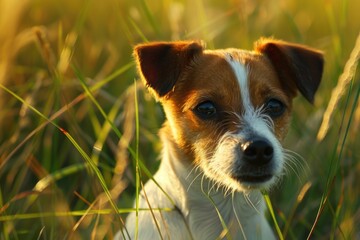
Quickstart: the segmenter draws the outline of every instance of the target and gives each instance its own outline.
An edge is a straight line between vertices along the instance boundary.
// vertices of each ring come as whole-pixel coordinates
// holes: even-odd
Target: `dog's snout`
[[[247,163],[258,166],[264,165],[268,163],[272,160],[274,152],[272,145],[266,140],[264,139],[258,138],[260,139],[256,139],[250,140],[242,144],[241,145],[241,149],[243,153],[243,158]]]

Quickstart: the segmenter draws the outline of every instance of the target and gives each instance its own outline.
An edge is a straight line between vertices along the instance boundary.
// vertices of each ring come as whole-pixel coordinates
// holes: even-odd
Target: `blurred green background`
[[[132,58],[132,48],[136,43],[159,40],[200,39],[206,41],[208,49],[232,47],[251,49],[257,38],[270,36],[288,41],[305,44],[324,51],[326,62],[323,80],[313,107],[300,97],[295,100],[293,121],[285,146],[298,154],[282,184],[271,192],[272,204],[285,239],[306,239],[310,232],[312,239],[360,239],[360,141],[359,72],[356,68],[360,50],[354,47],[360,28],[360,1],[354,0],[184,0],[147,1],[143,0],[65,1],[45,0],[0,1],[0,239],[111,239],[132,205],[135,193],[135,175],[134,158],[138,153],[138,158],[148,169],[142,168],[142,181],[146,181],[159,165],[158,157],[161,147],[157,133],[164,119],[161,107],[151,99],[140,83],[134,84],[137,77]],[[318,140],[317,136],[328,102],[338,98],[330,119],[329,130],[323,140]],[[332,95],[332,89],[338,84],[342,84],[344,90]],[[338,81],[347,63],[353,67]],[[136,115],[135,106],[138,106],[138,119]],[[140,132],[137,139],[136,128]],[[139,142],[139,151],[135,153]]]

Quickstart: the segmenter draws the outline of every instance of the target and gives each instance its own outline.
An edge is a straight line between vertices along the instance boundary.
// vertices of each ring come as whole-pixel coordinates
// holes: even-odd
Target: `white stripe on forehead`
[[[232,68],[236,78],[239,85],[240,91],[243,107],[242,118],[242,122],[245,123],[245,128],[256,134],[256,135],[265,137],[268,139],[274,139],[274,135],[272,134],[273,130],[273,126],[267,118],[263,115],[261,113],[262,106],[258,108],[255,108],[251,101],[250,94],[248,74],[248,69],[245,64],[240,62],[232,56],[230,52],[225,52],[225,58]],[[275,142],[277,141],[273,140]]]
[[[251,102],[250,97],[250,93],[248,83],[248,73],[247,69],[244,64],[241,63],[233,58],[233,56],[229,53],[225,53],[225,58],[232,68],[233,70],[239,85],[241,97],[244,109],[244,113],[249,113],[254,112],[254,108]]]

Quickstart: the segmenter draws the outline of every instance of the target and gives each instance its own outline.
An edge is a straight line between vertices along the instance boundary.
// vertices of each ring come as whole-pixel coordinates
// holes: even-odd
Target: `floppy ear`
[[[295,96],[298,89],[303,96],[311,103],[313,103],[315,93],[317,90],[321,80],[324,62],[322,52],[302,45],[294,44],[276,40],[268,39],[261,39],[256,45],[256,51],[260,52],[268,57],[273,65],[281,81],[286,89]]]
[[[196,54],[202,53],[203,48],[200,43],[191,41],[183,41],[181,42],[157,42],[146,44],[137,45],[134,50],[134,54],[141,77],[145,83],[152,91],[157,98],[164,96],[173,89],[175,84],[184,68],[189,64]]]

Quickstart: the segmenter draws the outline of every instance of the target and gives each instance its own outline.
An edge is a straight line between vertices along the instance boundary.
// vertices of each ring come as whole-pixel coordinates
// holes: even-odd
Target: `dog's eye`
[[[210,101],[206,101],[201,103],[195,107],[194,111],[200,118],[205,119],[209,119],[213,117],[214,117],[217,112],[217,110],[214,104]]]
[[[284,104],[280,101],[276,99],[271,99],[267,101],[264,106],[264,113],[268,115],[273,118],[276,118],[282,115],[284,112],[286,108]]]

